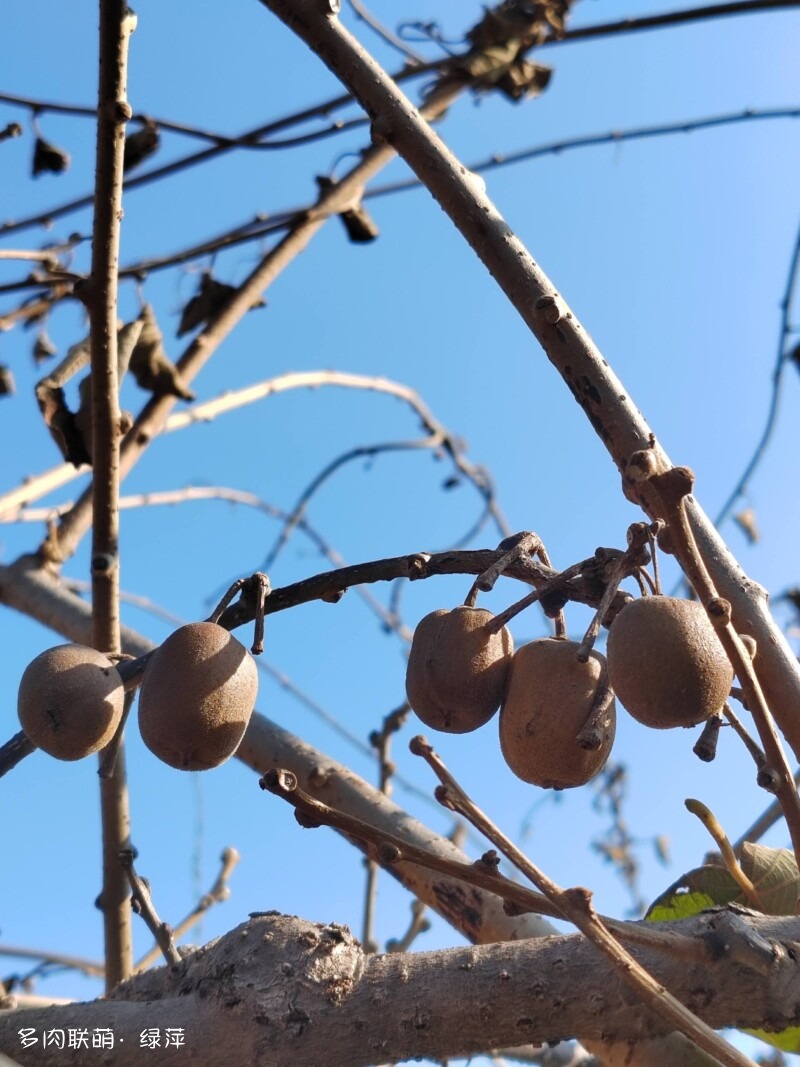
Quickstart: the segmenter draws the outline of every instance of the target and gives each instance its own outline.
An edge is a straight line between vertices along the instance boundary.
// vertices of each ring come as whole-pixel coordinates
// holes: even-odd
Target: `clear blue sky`
[[[486,173],[489,194],[584,323],[674,460],[695,468],[699,501],[713,515],[734,485],[764,424],[776,352],[780,305],[798,217],[798,122],[785,119],[568,152]],[[200,400],[292,370],[327,368],[386,376],[416,389],[438,419],[468,442],[468,457],[490,469],[511,528],[537,530],[559,568],[590,555],[598,545],[624,545],[626,526],[641,516],[622,497],[614,465],[535,342],[428,193],[418,190],[370,202],[382,236],[372,246],[351,246],[334,219],[270,290],[268,308],[250,313],[194,383]],[[461,100],[438,127],[450,146],[468,164],[537,144],[642,125],[800,103],[796,47],[800,14],[788,11],[552,47],[540,56],[556,70],[542,98],[515,105],[503,99]],[[235,761],[199,777],[157,764],[133,731],[129,750],[134,842],[162,917],[175,923],[214,879],[219,851],[230,843],[242,853],[229,902],[204,920],[202,938],[214,937],[255,911],[273,908],[361,929],[363,874],[360,856],[328,831],[300,832],[286,807],[259,792],[254,775]],[[141,0],[130,59],[129,96],[134,110],[233,134],[340,93],[333,76],[255,0],[164,4]],[[286,393],[156,443],[126,481],[124,493],[177,489],[190,484],[228,486],[288,510],[311,478],[334,456],[355,446],[418,437],[420,428],[408,409],[390,398],[323,388]],[[1,783],[5,875],[0,881],[0,941],[100,957],[98,789],[93,761],[62,765],[37,752]],[[237,152],[125,196],[121,262],[173,251],[252,218],[310,202],[315,178],[368,143],[361,129],[286,152]],[[631,772],[625,815],[641,846],[641,892],[648,899],[701,859],[710,842],[681,804],[686,795],[705,800],[735,838],[765,806],[749,764],[730,736],[710,767],[694,759],[688,733],[653,734],[621,714],[614,754]],[[479,515],[480,501],[468,484],[442,492],[450,467],[425,451],[349,464],[312,501],[308,519],[349,562],[453,545]],[[203,618],[214,590],[259,567],[279,527],[256,510],[213,502],[126,511],[122,529],[122,586],[187,619]],[[351,592],[340,604],[305,607],[268,619],[267,659],[360,739],[403,699],[404,651]],[[609,819],[592,809],[592,787],[552,797],[514,779],[501,762],[492,723],[471,737],[437,737],[437,748],[478,801],[512,834],[529,825],[525,846],[554,880],[594,888],[600,910],[623,915],[630,902],[618,878],[591,847]],[[40,2],[5,9],[2,91],[91,106],[96,96],[96,5]],[[746,571],[775,594],[800,581],[797,536],[798,375],[788,368],[779,429],[745,501],[756,509],[762,540],[752,547],[731,522],[723,530]],[[0,221],[40,212],[91,190],[94,162],[92,120],[48,114],[39,117],[42,133],[73,156],[68,173],[28,178],[32,140],[26,112],[0,103],[0,125],[21,120],[26,136],[0,144]],[[35,408],[34,332],[16,329],[0,336],[0,361],[13,367],[18,395],[0,400],[0,493],[60,460]],[[1,615],[0,741],[16,731],[16,688],[29,659],[60,639],[4,608]],[[374,782],[374,764],[263,675],[258,707],[270,717]],[[206,259],[150,277],[144,287],[175,359],[185,347],[173,334]],[[375,0],[370,9],[386,22],[435,18],[448,36],[459,37],[481,11],[471,0],[418,5]],[[402,594],[404,622],[464,600],[468,579],[420,582]],[[270,575],[276,587],[326,569],[312,544],[296,533]],[[573,26],[668,10],[663,1],[576,3]],[[42,228],[3,237],[0,247],[31,247],[92,228],[85,209]],[[377,934],[381,940],[402,935],[409,913],[406,893],[382,879]],[[7,563],[40,543],[42,523],[0,527],[0,562]],[[246,244],[216,257],[216,276],[236,284],[253,267],[261,248]],[[74,304],[54,311],[47,329],[62,354],[86,329]],[[412,723],[394,747],[400,773],[430,791],[430,776],[405,750]],[[143,610],[125,605],[123,621],[158,641],[172,628]],[[391,70],[401,63],[343,4],[343,18]],[[57,994],[93,997],[95,985],[66,973],[41,986]],[[442,832],[448,818],[398,788],[395,798]],[[517,642],[546,634],[543,618],[531,610],[514,624]],[[196,142],[165,132],[158,161],[180,157]],[[459,937],[438,919],[418,948],[456,944]],[[667,833],[673,863],[661,867],[649,842]],[[83,545],[64,575],[85,580],[88,547]],[[121,290],[121,315],[136,315],[136,293],[129,282]],[[519,591],[502,583],[486,604],[504,607]],[[126,382],[122,405],[137,411],[145,395]],[[488,526],[471,544],[493,548],[500,536]],[[28,269],[2,262],[0,286]],[[572,608],[567,619],[578,637],[588,616]],[[83,480],[43,502],[66,501]],[[399,161],[379,181],[408,175]],[[151,942],[137,924],[137,955]],[[14,295],[0,295],[0,315],[13,305]],[[80,248],[75,265],[85,270],[89,248]]]

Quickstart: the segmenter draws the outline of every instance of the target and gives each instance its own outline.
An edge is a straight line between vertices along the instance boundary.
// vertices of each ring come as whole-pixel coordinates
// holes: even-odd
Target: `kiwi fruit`
[[[415,630],[407,664],[406,689],[409,704],[423,723],[430,728],[451,733],[471,732],[488,722],[500,705],[505,685],[507,670],[513,651],[513,638],[506,628],[491,628],[494,616],[489,610],[461,605],[451,610],[439,609],[424,617]]]
[[[620,701],[633,718],[647,726],[658,729],[694,726],[720,710],[728,696],[734,673],[721,643],[703,608],[698,602],[659,595],[637,598],[625,605],[613,621],[609,630],[607,651],[610,682]]]
[[[616,714],[613,695],[607,691],[607,667],[603,655],[592,651],[585,663],[577,658],[578,643],[564,639],[546,638],[523,645],[514,655],[510,665],[506,693],[501,707],[499,723],[501,751],[506,763],[515,775],[524,781],[546,788],[564,789],[583,785],[596,776],[607,762],[615,738]],[[599,702],[602,709],[588,728]]]
[[[102,749],[110,742],[121,720],[124,700],[123,683],[115,667],[103,654],[92,648],[76,644],[63,644],[44,651],[31,662],[23,673],[18,694],[18,715],[25,734],[34,745],[56,758],[71,761],[83,758]]]
[[[226,630],[215,623],[201,622],[183,626],[170,635],[154,653],[145,667],[139,698],[138,721],[143,742],[156,756],[174,768],[185,770],[203,770],[218,766],[229,758],[239,746],[254,707],[258,688],[257,670],[253,658],[241,643]]]

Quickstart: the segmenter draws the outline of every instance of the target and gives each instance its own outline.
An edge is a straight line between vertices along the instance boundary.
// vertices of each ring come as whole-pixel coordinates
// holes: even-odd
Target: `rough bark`
[[[143,974],[120,985],[108,1000],[0,1014],[0,1046],[25,1065],[40,1067],[109,1063],[122,1067],[141,1063],[140,1032],[152,1028],[183,1028],[186,1046],[173,1052],[183,1062],[201,1060],[205,1067],[222,1067],[233,1062],[269,1066],[324,1063],[328,1067],[358,1067],[419,1057],[441,1058],[469,1054],[512,1043],[554,1041],[580,1034],[603,1040],[638,1040],[662,1033],[664,1022],[642,1008],[605,959],[578,934],[426,952],[366,955],[346,928],[269,913],[255,916],[208,946],[190,951],[180,963]],[[800,972],[790,952],[800,933],[800,919],[751,916],[746,920],[753,937],[765,946],[764,965],[748,966],[724,956],[712,962],[722,908],[676,924],[658,924],[709,944],[708,959],[691,964],[677,956],[637,949],[641,963],[713,1027],[796,1024],[800,1016]],[[116,1036],[114,1052],[34,1047],[21,1051],[18,1030],[23,1026],[37,1030],[110,1027]]]

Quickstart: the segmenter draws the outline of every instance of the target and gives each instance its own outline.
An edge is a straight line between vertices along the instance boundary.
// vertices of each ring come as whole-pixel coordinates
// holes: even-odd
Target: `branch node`
[[[536,302],[535,307],[535,311],[537,315],[545,324],[554,325],[560,321],[564,315],[564,308],[558,298],[558,294],[541,296]]]

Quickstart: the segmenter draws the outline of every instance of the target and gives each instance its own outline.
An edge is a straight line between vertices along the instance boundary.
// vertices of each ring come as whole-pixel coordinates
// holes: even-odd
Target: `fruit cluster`
[[[488,610],[465,606],[435,611],[421,620],[414,635],[407,665],[406,687],[409,704],[427,727],[460,734],[477,729],[491,719],[499,707],[500,746],[505,761],[516,776],[529,783],[559,789],[583,785],[600,772],[610,756],[616,729],[615,695],[638,722],[657,729],[697,725],[722,709],[733,680],[733,670],[707,615],[699,603],[654,594],[627,602],[610,625],[606,657],[565,638],[547,638],[531,642],[514,651],[512,636]]]
[[[240,642],[216,623],[202,622],[180,627],[151,655],[146,664],[139,699],[139,727],[144,742],[153,753],[169,765],[184,770],[203,770],[220,765],[238,749],[255,704],[258,682],[254,660]],[[94,649],[74,644],[57,646],[36,657],[23,673],[18,696],[18,713],[23,730],[31,742],[55,758],[75,761],[105,748],[117,732],[123,715],[124,683],[113,663]]]

